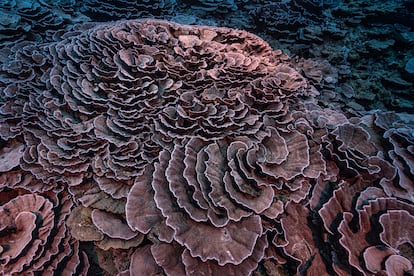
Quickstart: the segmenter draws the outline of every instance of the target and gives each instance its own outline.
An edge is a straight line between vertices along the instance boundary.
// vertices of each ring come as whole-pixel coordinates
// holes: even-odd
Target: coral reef
[[[94,21],[108,21],[120,19],[127,19],[140,18],[146,16],[156,16],[172,14],[177,4],[175,0],[155,0],[137,1],[133,0],[121,1],[113,1],[107,0],[103,1],[91,0],[82,1],[82,5],[80,9],[81,12],[89,17]]]
[[[40,41],[46,39],[49,35],[48,34],[59,30],[63,30],[70,25],[81,21],[85,21],[88,19],[80,13],[74,0],[50,1],[32,1],[26,0],[20,1],[10,0],[8,1],[2,1],[2,5],[0,7],[0,17],[1,21],[0,34],[0,41],[4,42],[5,41],[15,40],[23,37],[27,40],[35,40]]]
[[[228,28],[183,25],[161,20],[147,19],[78,26],[56,42],[16,45],[17,52],[9,56],[0,72],[0,112],[1,146],[0,161],[1,223],[2,269],[11,274],[33,271],[56,271],[65,267],[68,274],[86,273],[116,275],[141,275],[163,273],[169,275],[247,275],[261,271],[271,275],[274,269],[284,270],[286,274],[354,274],[381,271],[388,273],[412,272],[412,230],[413,129],[412,120],[390,112],[374,112],[362,117],[318,105],[318,92],[312,84],[322,87],[334,87],[338,81],[338,72],[329,63],[298,59],[293,60],[251,33]],[[398,219],[406,220],[410,228],[395,228]]]
[[[266,1],[251,11],[253,17],[256,23],[255,26],[258,30],[266,30],[266,33],[272,34],[275,38],[279,38],[283,40],[294,39],[299,29],[309,25],[316,25],[316,22],[320,22],[323,18],[319,3],[307,0],[303,1],[291,0],[289,1]]]
[[[336,1],[332,4],[327,1],[314,1],[321,6],[315,8],[309,5],[303,6],[302,2],[306,3],[311,1],[282,1],[275,3],[267,3],[257,6],[256,24],[246,27],[263,37],[276,49],[281,49],[292,57],[304,58],[314,63],[322,62],[327,63],[337,71],[339,75],[338,81],[330,87],[315,85],[321,92],[320,103],[328,106],[327,102],[340,103],[341,107],[354,111],[366,111],[375,109],[411,112],[413,103],[410,93],[413,89],[413,77],[404,70],[405,66],[413,54],[412,14],[414,9],[411,1],[391,1],[366,3],[365,1]],[[272,5],[282,8],[272,9]],[[266,5],[271,5],[266,10]]]
[[[414,62],[413,2],[409,0],[373,2],[360,1],[234,0],[148,0],[142,1],[4,0],[0,5],[0,271],[8,275],[34,274],[101,275],[414,275],[414,118],[413,114]]]

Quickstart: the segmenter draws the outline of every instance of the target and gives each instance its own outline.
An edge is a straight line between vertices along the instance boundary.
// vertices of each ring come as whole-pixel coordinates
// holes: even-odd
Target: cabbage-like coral
[[[20,189],[17,190],[3,190],[0,211],[0,258],[2,262],[0,266],[2,273],[9,275],[17,275],[33,273],[44,273],[51,274],[59,272],[69,275],[84,273],[88,270],[89,263],[85,253],[79,252],[79,242],[70,235],[66,225],[65,221],[73,205],[70,196],[65,192],[57,194],[53,193],[36,194]],[[4,198],[11,199],[5,203]]]
[[[386,232],[397,218],[412,219],[411,204],[391,197],[390,190],[380,188],[396,182],[396,169],[403,160],[410,166],[410,146],[404,151],[392,129],[385,136],[395,148],[387,154],[373,143],[371,131],[360,119],[346,117],[342,112],[319,107],[315,99],[318,91],[288,63],[288,58],[279,51],[273,51],[266,42],[248,32],[231,29],[202,26],[187,26],[159,20],[136,20],[86,26],[65,35],[60,42],[22,47],[0,72],[0,158],[7,161],[0,162],[0,189],[24,189],[38,196],[53,190],[71,195],[76,207],[62,217],[75,240],[92,244],[100,267],[109,274],[165,274],[249,275],[265,260],[284,267],[291,273],[323,271],[366,271],[356,260],[376,254],[372,248],[366,255],[364,249],[378,244],[361,244],[356,249],[349,244],[349,237],[365,238],[365,227],[351,234],[348,230],[351,217],[362,220],[364,216],[377,214],[363,206],[383,201],[398,202],[394,207],[380,207],[388,213],[375,222],[384,228],[384,234],[374,233],[394,254],[385,257],[389,267],[396,263],[403,263],[398,271],[410,269],[410,260],[398,253],[399,243]],[[23,225],[20,218],[15,223],[21,230],[22,248],[30,243],[33,224]],[[366,208],[357,217],[353,203],[361,193],[359,206]],[[36,220],[30,212],[24,211],[21,216],[28,220]],[[347,256],[347,261],[335,261],[340,254]],[[341,245],[338,250],[326,250],[332,245]],[[371,190],[379,200],[367,197]],[[22,256],[21,262],[32,262]],[[412,143],[407,137],[403,145]],[[322,240],[325,234],[331,241]],[[387,159],[396,159],[392,165]],[[23,203],[29,196],[22,196]]]

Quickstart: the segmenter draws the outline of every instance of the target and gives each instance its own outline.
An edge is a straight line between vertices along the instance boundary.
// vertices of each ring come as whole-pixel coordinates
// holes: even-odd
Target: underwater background
[[[0,274],[15,275],[26,272],[72,275],[395,275],[414,275],[414,0],[379,1],[245,0],[119,0],[0,0],[0,205]],[[156,18],[133,26],[140,30],[163,20],[176,23],[158,23],[166,29],[181,29],[174,24],[209,26],[224,37],[222,49],[239,35],[227,34],[221,27],[247,31],[239,33],[251,43],[252,55],[264,56],[269,68],[279,68],[279,61],[286,66],[283,70],[293,76],[302,93],[281,95],[292,107],[280,107],[286,117],[275,119],[273,106],[241,119],[233,124],[241,128],[205,133],[196,129],[196,136],[176,132],[176,110],[162,109],[166,114],[154,128],[161,133],[150,137],[142,148],[118,137],[148,131],[130,124],[112,133],[112,127],[99,116],[104,109],[100,104],[101,96],[93,95],[98,103],[96,109],[89,109],[89,98],[74,108],[87,115],[72,115],[78,119],[92,122],[63,132],[64,142],[55,137],[52,130],[65,128],[52,121],[34,127],[50,107],[46,100],[54,98],[53,108],[59,109],[72,99],[76,87],[97,92],[70,75],[76,70],[76,58],[66,63],[66,52],[87,53],[87,45],[99,41],[99,34],[112,31],[111,21]],[[213,152],[228,152],[222,166],[240,166],[245,175],[248,166],[236,160],[253,147],[259,156],[266,148],[294,138],[309,144],[307,149],[299,148],[297,156],[310,159],[309,164],[289,163],[288,152],[261,156],[270,160],[266,165],[261,161],[251,170],[260,170],[259,176],[248,181],[277,179],[268,193],[278,199],[273,201],[255,190],[247,197],[270,202],[266,207],[252,207],[236,196],[230,201],[243,205],[237,219],[230,216],[230,221],[248,221],[240,227],[256,233],[247,253],[236,261],[206,253],[180,236],[181,226],[174,222],[162,202],[166,196],[160,190],[171,188],[181,209],[191,208],[180,202],[180,193],[196,194],[191,186],[188,191],[174,191],[174,167],[167,164],[176,160],[190,167],[185,155],[192,152],[199,158],[204,154],[207,168],[197,168],[197,172],[221,167],[211,163]],[[153,208],[168,219],[144,227],[142,221],[136,222],[131,217],[140,216],[134,208],[150,209],[143,201],[153,202]],[[75,156],[77,139],[99,124],[106,126],[93,133],[93,143],[84,139],[80,144],[86,148],[84,157]],[[270,71],[246,65],[244,71],[230,76],[260,78]],[[290,172],[286,167],[280,170],[281,180],[270,172],[284,157],[291,167],[302,166],[301,173]],[[171,183],[161,187],[146,188],[139,183],[151,183],[163,169]],[[224,102],[239,113],[257,108],[253,103],[234,103],[223,96]],[[173,82],[166,78],[157,85],[166,91],[182,86],[178,72]],[[128,170],[137,159],[140,170],[131,169],[132,178],[116,175],[123,161]],[[60,87],[71,95],[48,95],[42,87]],[[114,164],[90,156],[104,152],[118,158]],[[64,123],[75,119],[62,112],[49,112]],[[158,37],[144,46],[156,48],[163,39]],[[254,34],[272,46],[273,53],[255,39]],[[172,94],[166,96],[165,106],[175,106]],[[226,89],[232,91],[243,81],[234,80]],[[204,59],[212,53],[207,50],[196,53]],[[113,112],[129,112],[114,103]],[[244,139],[254,131],[259,131],[251,142]],[[27,60],[33,61],[34,74],[26,66]],[[168,226],[175,230],[174,235],[160,229]],[[151,58],[146,55],[142,68],[151,63]],[[299,133],[290,135],[292,128],[306,134],[306,138]],[[220,228],[225,224],[217,220],[211,224]],[[92,30],[90,41],[81,36]],[[188,170],[179,166],[176,171],[186,174]],[[257,84],[258,89],[267,89],[267,84]],[[149,110],[143,121],[154,116]],[[119,100],[129,103],[134,100],[126,97]],[[14,250],[15,240],[23,244]],[[278,62],[272,63],[272,55],[277,56]],[[81,67],[78,71],[87,72],[89,68]],[[288,150],[296,147],[285,142]],[[194,46],[192,40],[181,43]],[[265,100],[275,100],[266,93]],[[225,250],[218,246],[210,251]],[[194,68],[198,66],[197,60],[192,60]],[[71,169],[76,164],[84,169]],[[258,116],[259,123],[251,123]],[[57,166],[59,158],[65,161]],[[322,162],[320,173],[316,168]]]

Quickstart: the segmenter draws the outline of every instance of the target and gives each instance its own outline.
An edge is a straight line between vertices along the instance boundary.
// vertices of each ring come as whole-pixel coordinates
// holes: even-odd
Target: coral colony
[[[251,32],[226,27],[179,24],[172,21],[176,1],[129,1],[122,5],[104,1],[87,1],[80,7],[67,0],[56,10],[52,4],[6,1],[1,9],[10,17],[2,26],[0,40],[0,269],[0,275],[280,275],[414,275],[414,129],[411,114],[378,109],[362,111],[349,83],[338,86],[336,102],[328,93],[340,80],[341,71],[326,60],[290,57]],[[216,11],[235,13],[250,6],[252,19],[275,35],[288,39],[291,28],[303,34],[303,25],[320,24],[322,3],[293,1],[267,2],[255,10],[245,1],[191,1],[188,7],[202,14]],[[89,21],[129,18],[140,9],[139,17],[151,15],[172,19],[134,19],[95,23]],[[271,17],[285,14],[298,20],[273,25]],[[352,55],[350,48],[341,45],[342,62]],[[411,57],[402,66],[408,79],[413,62]],[[50,17],[50,9],[61,17]],[[259,13],[268,15],[259,19]]]

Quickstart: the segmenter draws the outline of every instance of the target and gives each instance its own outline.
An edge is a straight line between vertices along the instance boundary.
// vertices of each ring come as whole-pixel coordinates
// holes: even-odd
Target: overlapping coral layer
[[[315,97],[319,92],[291,65],[288,57],[251,33],[232,29],[201,26],[188,26],[159,20],[137,20],[83,26],[66,33],[59,42],[22,45],[5,63],[0,72],[0,260],[1,270],[8,274],[64,271],[71,274],[144,275],[239,275],[279,273],[283,275],[303,274],[314,275],[400,275],[413,272],[414,196],[414,127],[394,113],[376,112],[357,118],[336,110],[318,107]]]

